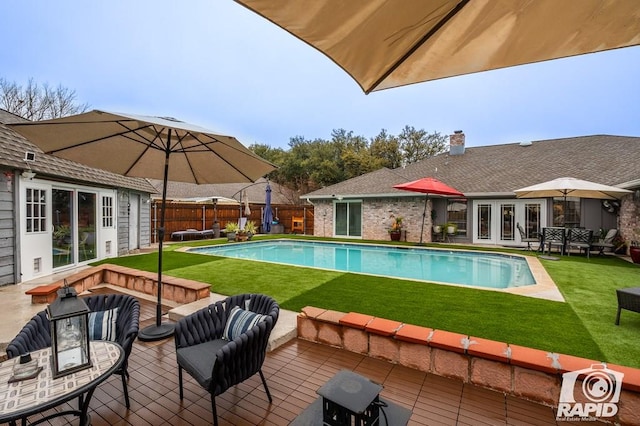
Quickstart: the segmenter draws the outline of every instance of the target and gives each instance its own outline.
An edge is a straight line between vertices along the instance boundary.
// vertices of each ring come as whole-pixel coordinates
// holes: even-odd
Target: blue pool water
[[[533,285],[535,281],[524,257],[490,253],[381,246],[365,244],[313,242],[296,240],[270,240],[266,241],[192,248],[189,252],[242,259],[268,262],[390,277],[442,283],[458,284],[497,289]]]

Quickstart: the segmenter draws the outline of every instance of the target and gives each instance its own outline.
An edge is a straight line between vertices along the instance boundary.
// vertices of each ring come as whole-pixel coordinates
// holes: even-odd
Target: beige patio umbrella
[[[640,19],[637,0],[378,0],[355,1],[333,0],[296,1],[284,0],[235,0],[322,52],[348,73],[360,86],[365,93],[378,90],[447,77],[636,45],[640,44]]]
[[[155,117],[94,110],[86,113],[52,120],[12,124],[10,127],[41,148],[45,153],[75,161],[89,166],[132,177],[163,179],[160,226],[158,230],[159,238],[157,307],[156,324],[141,330],[139,337],[143,340],[158,340],[173,335],[173,324],[161,323],[162,262],[167,184],[168,180],[201,184],[252,182],[273,170],[275,166],[257,156],[233,137],[216,134],[206,129],[167,117]]]
[[[563,197],[564,208],[566,212],[566,199],[568,196],[582,198],[602,199],[607,200],[619,199],[628,194],[632,193],[632,191],[620,188],[578,179],[571,177],[562,177],[553,180],[515,190],[516,198],[540,198]]]

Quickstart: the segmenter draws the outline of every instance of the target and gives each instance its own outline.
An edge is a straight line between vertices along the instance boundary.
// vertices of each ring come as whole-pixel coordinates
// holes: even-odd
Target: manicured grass
[[[259,292],[273,296],[284,309],[298,311],[307,305],[346,312],[353,311],[408,323],[562,353],[640,368],[640,314],[623,311],[621,326],[614,325],[617,303],[614,289],[640,285],[636,282],[640,270],[637,266],[612,256],[594,257],[589,260],[580,256],[563,257],[558,261],[541,260],[568,303],[562,303],[499,292],[376,277],[184,253],[175,251],[178,247],[226,243],[222,239],[168,245],[163,257],[164,274],[210,283],[212,292],[224,294]],[[107,260],[109,262],[149,271],[157,271],[157,253]],[[523,253],[522,251],[499,249],[503,251]]]

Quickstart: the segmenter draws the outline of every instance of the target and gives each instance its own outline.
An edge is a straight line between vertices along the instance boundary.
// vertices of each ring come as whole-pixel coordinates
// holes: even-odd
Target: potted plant
[[[225,226],[225,230],[228,242],[229,241],[235,241],[236,237],[236,233],[238,232],[239,227],[237,223],[233,222],[227,222]]]
[[[396,217],[393,221],[391,226],[388,230],[390,237],[392,241],[400,241],[402,230],[403,222],[403,218],[401,217]]]
[[[629,246],[629,251],[632,261],[637,264],[640,263],[640,242],[638,241],[631,241],[630,248]]]
[[[244,231],[245,230],[246,231],[248,238],[248,240],[251,240],[252,236],[256,234],[257,232],[257,228],[255,222],[250,220],[245,225]]]
[[[613,247],[614,245],[613,252],[616,254],[626,254],[627,244],[623,237],[619,234],[618,233],[612,241]]]

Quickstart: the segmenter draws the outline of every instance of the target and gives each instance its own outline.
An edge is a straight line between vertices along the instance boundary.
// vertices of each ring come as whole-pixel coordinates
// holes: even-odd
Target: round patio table
[[[20,356],[0,363],[0,423],[7,422],[14,426],[19,419],[25,425],[27,417],[50,409],[78,397],[79,406],[77,410],[67,410],[56,412],[39,419],[29,424],[33,425],[41,423],[55,417],[65,415],[72,415],[80,417],[80,425],[90,425],[90,418],[87,412],[91,398],[96,387],[120,367],[124,359],[124,352],[120,345],[114,342],[100,341],[90,341],[90,349],[91,367],[56,379],[53,378],[51,364],[51,347],[32,352],[31,356],[42,369],[35,378],[9,383],[13,373],[14,365],[19,362]]]

